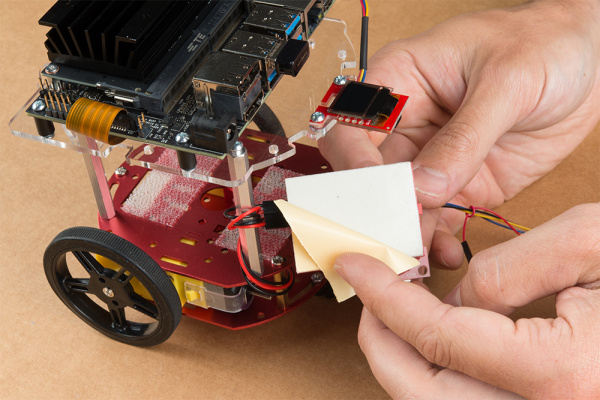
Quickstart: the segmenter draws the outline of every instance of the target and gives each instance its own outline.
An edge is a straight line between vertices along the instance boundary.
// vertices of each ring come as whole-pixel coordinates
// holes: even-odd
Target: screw
[[[50,64],[45,68],[45,72],[48,74],[52,75],[57,73],[59,69],[59,67],[55,64]]]
[[[126,168],[122,167],[117,168],[115,172],[116,175],[121,177],[125,175],[127,171]]]
[[[284,259],[282,256],[277,255],[272,257],[271,261],[274,266],[281,266],[285,260]]]
[[[188,142],[190,139],[190,135],[185,132],[180,132],[176,135],[175,140],[176,142],[180,144],[184,144]]]
[[[318,284],[322,282],[324,278],[323,274],[320,272],[316,272],[311,275],[311,281],[316,284]]]
[[[32,109],[37,112],[41,112],[41,111],[45,110],[45,105],[43,101],[41,100],[36,100],[32,105]]]
[[[348,81],[347,77],[342,75],[341,75],[334,77],[334,84],[341,86],[347,83]]]
[[[114,297],[114,293],[113,290],[107,287],[104,287],[102,291],[106,296],[111,298]]]
[[[232,154],[239,156],[241,155],[244,149],[244,146],[242,142],[238,140],[238,141],[235,142],[231,150]]]
[[[311,121],[316,122],[323,122],[325,118],[325,115],[321,112],[314,112],[311,116]]]

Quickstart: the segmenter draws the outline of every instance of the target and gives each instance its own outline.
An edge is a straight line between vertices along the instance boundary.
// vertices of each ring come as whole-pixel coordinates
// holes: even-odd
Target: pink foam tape
[[[181,216],[190,208],[192,203],[208,183],[201,181],[159,171],[153,170],[148,172],[142,181],[135,188],[124,203],[122,209],[127,213],[171,227],[175,225]],[[197,157],[198,162],[195,172],[206,175],[215,170],[221,161],[211,157]],[[166,149],[157,161],[157,164],[175,168],[179,168],[175,150]]]

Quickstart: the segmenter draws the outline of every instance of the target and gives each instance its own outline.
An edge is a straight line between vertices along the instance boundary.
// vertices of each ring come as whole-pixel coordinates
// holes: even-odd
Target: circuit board
[[[41,24],[51,27],[46,44],[51,62],[41,71],[39,96],[26,109],[27,116],[34,117],[39,136],[52,137],[54,133],[53,123],[63,123],[69,129],[100,141],[112,144],[128,139],[174,149],[183,154],[201,154],[222,158],[263,106],[264,101],[284,75],[296,76],[309,56],[308,40],[334,1],[310,0],[293,2],[285,1],[210,0],[199,6],[194,2],[149,1],[123,6],[131,14],[121,27],[114,27],[113,21],[103,29],[101,47],[99,39],[94,41],[93,32],[103,15],[96,17],[92,14],[100,2],[72,2],[61,0],[40,20]],[[199,17],[170,42],[161,43],[162,53],[154,50],[142,58],[140,54],[159,31],[182,19],[191,6],[198,8]],[[147,13],[144,18],[154,18],[156,26],[147,29],[138,15],[143,11]],[[159,12],[170,12],[171,20],[161,16]],[[114,43],[105,37],[109,30],[113,34]],[[143,63],[153,57],[156,67]],[[86,33],[78,36],[73,35],[74,30]],[[88,37],[87,45],[84,40],[75,38]]]
[[[400,120],[405,105],[408,100],[407,96],[392,93],[391,88],[353,81],[341,75],[334,82],[311,117],[309,124],[313,130],[318,131],[330,126],[330,122],[334,120],[338,123],[386,133],[391,133]]]

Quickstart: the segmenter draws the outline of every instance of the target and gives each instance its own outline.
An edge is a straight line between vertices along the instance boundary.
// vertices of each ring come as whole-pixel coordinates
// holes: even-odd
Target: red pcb
[[[321,104],[312,115],[309,125],[317,132],[327,127],[331,121],[335,120],[339,123],[387,133],[391,133],[399,121],[403,110],[408,98],[407,96],[391,93],[391,89],[386,87],[352,81],[347,81],[342,84],[333,83],[322,100]]]

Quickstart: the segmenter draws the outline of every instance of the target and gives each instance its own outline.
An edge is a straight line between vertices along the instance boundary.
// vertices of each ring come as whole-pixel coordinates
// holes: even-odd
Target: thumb
[[[439,208],[461,191],[478,172],[489,151],[499,137],[511,128],[516,122],[515,100],[501,94],[510,93],[506,83],[493,84],[497,79],[476,84],[474,89],[468,90],[461,106],[450,120],[426,145],[413,162],[415,186],[419,200],[427,208]]]
[[[516,308],[576,285],[591,285],[595,287],[600,281],[600,203],[579,205],[544,224],[518,237],[478,253],[472,259],[467,272],[455,290],[448,295],[444,301],[450,304],[481,308],[509,315]]]

